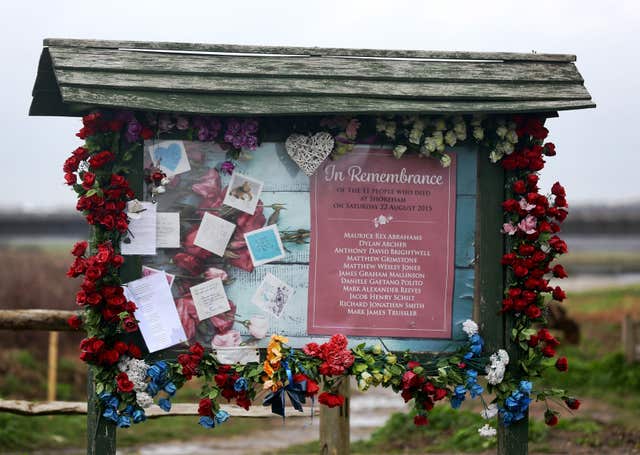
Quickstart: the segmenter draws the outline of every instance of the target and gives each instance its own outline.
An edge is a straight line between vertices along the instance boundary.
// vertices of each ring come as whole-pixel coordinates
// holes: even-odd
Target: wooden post
[[[58,360],[58,352],[59,334],[55,331],[51,331],[49,334],[48,357],[47,393],[47,401],[55,401],[56,399],[57,376]]]
[[[116,451],[116,425],[112,422],[107,420],[101,415],[98,400],[95,392],[94,369],[90,367],[88,373],[88,398],[87,421],[87,455],[115,455]]]
[[[504,190],[505,174],[501,167],[490,162],[486,157],[479,155],[478,170],[478,202],[476,278],[476,300],[479,304],[480,327],[485,339],[487,352],[493,352],[500,348],[506,349],[509,353],[513,363],[517,362],[518,348],[510,346],[510,326],[505,318],[500,312],[502,305],[503,293],[505,280],[503,268],[500,261],[505,248],[504,237],[500,232],[503,220],[503,212],[501,204],[504,199]],[[497,454],[502,455],[526,455],[528,451],[528,417],[506,428],[500,425],[498,429],[498,443]]]
[[[337,392],[346,397],[343,406],[331,408],[320,404],[320,455],[349,455],[350,451],[350,429],[349,425],[350,399],[350,383],[349,378],[344,378]]]
[[[630,315],[626,314],[623,320],[622,327],[622,341],[625,358],[627,363],[632,363],[637,360],[636,349],[636,345],[639,341],[635,339],[635,333],[636,331],[634,325],[635,325]]]

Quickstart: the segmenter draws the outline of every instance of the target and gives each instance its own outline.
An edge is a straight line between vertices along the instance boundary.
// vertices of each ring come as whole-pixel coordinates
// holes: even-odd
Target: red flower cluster
[[[86,171],[82,171],[83,184],[80,190],[81,194],[76,205],[76,209],[83,212],[88,223],[92,225],[99,225],[104,229],[108,231],[116,230],[122,233],[126,232],[128,227],[127,215],[125,214],[126,202],[136,197],[131,189],[125,177],[112,173],[108,182],[104,182],[101,188],[103,196],[96,192],[90,195],[88,192],[91,188],[93,184],[92,179],[96,177],[90,172]]]
[[[213,417],[214,416],[213,409],[214,408],[212,400],[209,398],[202,398],[199,403],[198,412],[200,416],[208,417],[209,416]]]
[[[345,400],[344,396],[337,394],[326,392],[324,392],[319,395],[318,400],[321,404],[323,404],[331,408],[341,406],[343,405]]]
[[[353,364],[355,359],[351,351],[347,348],[348,342],[346,337],[341,334],[334,334],[329,341],[320,345],[316,343],[310,343],[304,346],[303,350],[306,354],[324,361],[319,367],[319,372],[323,375],[328,376],[332,376],[344,374],[347,369]]]
[[[249,396],[249,391],[245,389],[236,391],[234,387],[238,379],[242,376],[236,372],[230,365],[220,365],[217,373],[214,377],[216,384],[221,390],[221,395],[229,401],[235,399],[237,405],[248,411],[251,405],[251,400]]]
[[[125,372],[120,372],[116,377],[117,387],[120,392],[127,393],[133,391],[134,387],[134,383],[130,380],[128,376]]]
[[[117,341],[111,345],[107,345],[105,341],[94,337],[81,340],[80,349],[81,350],[80,359],[86,362],[103,366],[110,366],[116,364],[121,356],[125,354],[135,358],[141,358],[142,354],[139,347],[131,343],[127,344],[121,341]]]
[[[304,374],[298,373],[293,376],[294,383],[306,382],[306,388],[305,395],[308,397],[312,397],[318,393],[319,387],[318,383],[314,381]]]
[[[545,328],[541,328],[536,335],[532,335],[527,342],[530,347],[539,347],[543,356],[550,358],[554,357],[556,353],[556,349],[561,343]]]
[[[419,362],[409,362],[407,371],[403,374],[401,386],[402,388],[401,395],[405,402],[415,399],[415,404],[416,408],[426,411],[430,411],[434,406],[435,402],[441,400],[446,397],[448,393],[447,389],[437,387],[425,377],[421,374],[416,373],[414,370],[420,367]],[[418,425],[426,425],[426,416],[423,424],[423,419],[419,419]]]
[[[193,344],[189,349],[189,354],[182,354],[178,355],[177,359],[178,363],[182,366],[182,374],[186,380],[190,380],[193,376],[197,374],[197,370],[200,363],[204,355],[204,348],[198,343]]]

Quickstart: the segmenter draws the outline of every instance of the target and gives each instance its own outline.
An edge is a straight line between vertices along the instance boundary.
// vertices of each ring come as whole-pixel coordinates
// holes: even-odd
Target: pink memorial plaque
[[[339,332],[345,335],[422,338],[450,338],[454,274],[456,177],[456,157],[453,153],[450,167],[444,169],[437,160],[407,157],[397,161],[389,150],[356,148],[353,152],[338,160],[325,162],[311,179],[311,245],[308,320],[308,334],[329,335]]]

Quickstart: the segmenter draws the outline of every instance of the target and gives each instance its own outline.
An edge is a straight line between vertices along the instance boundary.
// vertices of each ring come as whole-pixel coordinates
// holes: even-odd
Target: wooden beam
[[[577,99],[590,100],[591,96],[582,83],[556,83],[496,82],[492,83],[472,82],[419,82],[364,80],[353,80],[346,84],[340,80],[328,78],[307,78],[214,76],[206,75],[125,73],[90,70],[60,69],[56,73],[60,85],[66,86],[112,88],[117,89],[201,93],[260,95],[279,94],[288,96],[297,95],[324,95],[378,97],[384,98],[459,100],[556,100]]]
[[[136,49],[174,51],[254,54],[298,55],[303,56],[339,56],[385,58],[439,59],[488,60],[572,62],[576,60],[576,55],[564,54],[493,52],[441,51],[415,50],[369,49],[279,46],[264,46],[167,42],[128,41],[90,40],[46,38],[43,42],[44,46],[83,48],[122,49]]]
[[[176,112],[188,114],[231,115],[324,115],[349,113],[354,114],[423,114],[516,113],[543,112],[572,109],[590,108],[596,106],[591,100],[531,101],[452,101],[389,99],[358,97],[310,96],[223,95],[161,92],[134,90],[117,90],[105,88],[62,86],[61,91],[65,103],[84,103],[95,107],[118,108],[160,112]]]
[[[350,381],[348,377],[344,377],[337,392],[345,397],[345,401],[343,405],[338,407],[330,408],[326,406],[320,406],[320,453],[323,455],[349,455],[350,451]]]
[[[75,330],[68,325],[67,320],[74,315],[80,315],[80,311],[51,310],[31,309],[29,310],[0,310],[0,330],[36,330],[59,331],[71,331]]]
[[[126,72],[187,74],[226,75],[261,77],[322,77],[343,79],[378,80],[489,82],[493,81],[530,82],[575,82],[582,83],[583,79],[573,63],[521,62],[410,61],[406,60],[364,60],[329,57],[322,58],[312,57],[295,57],[207,55],[189,55],[170,53],[49,47],[55,70],[66,69],[104,70],[118,72]]]

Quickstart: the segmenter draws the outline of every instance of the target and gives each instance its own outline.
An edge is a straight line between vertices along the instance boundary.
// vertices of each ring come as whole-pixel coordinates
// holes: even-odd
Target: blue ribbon
[[[299,412],[303,412],[303,408],[302,404],[306,403],[306,391],[307,385],[305,380],[298,383],[294,383],[291,369],[287,360],[284,360],[282,365],[285,369],[287,377],[287,385],[284,387],[268,394],[263,401],[263,406],[271,406],[272,413],[279,415],[285,418],[285,391],[287,396],[288,395],[293,407]]]

